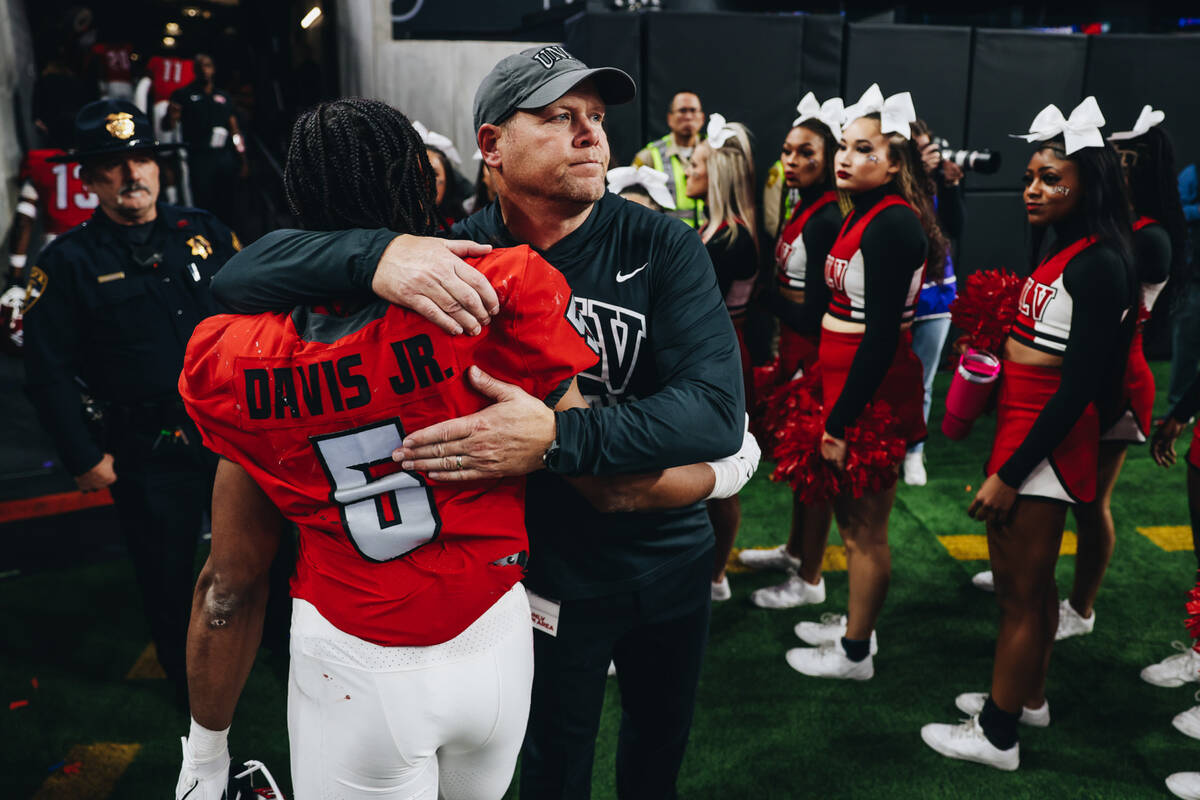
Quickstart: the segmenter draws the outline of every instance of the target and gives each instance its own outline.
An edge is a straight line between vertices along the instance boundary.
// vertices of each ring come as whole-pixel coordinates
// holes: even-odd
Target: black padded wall
[[[1023,276],[1030,272],[1028,251],[1029,236],[1022,196],[1018,191],[988,192],[966,193],[966,221],[962,238],[958,245],[955,271],[960,283],[972,272],[982,269],[1005,268]]]
[[[1107,122],[1105,133],[1131,129],[1142,106],[1147,103],[1165,112],[1164,128],[1171,136],[1179,166],[1200,160],[1200,139],[1194,133],[1200,126],[1200,104],[1196,99],[1197,78],[1200,67],[1200,35],[1157,36],[1149,35],[1092,36],[1087,62],[1085,93],[1095,95]]]
[[[642,100],[645,93],[641,53],[643,16],[636,14],[579,14],[566,22],[565,49],[590,66],[611,66],[620,68],[629,74],[637,84],[638,94],[631,103],[607,109],[607,127],[613,166],[628,164],[644,142]]]
[[[992,176],[972,175],[967,183],[970,189],[1019,189],[1032,147],[1026,141],[1009,137],[1027,130],[1034,117],[1046,104],[1055,103],[1067,115],[1084,96],[1083,89],[1089,36],[1055,35],[981,29],[976,32],[967,131],[965,147],[990,149],[1001,153],[1003,160],[1000,172]]]
[[[844,17],[836,15],[810,15],[805,17],[802,56],[802,93],[813,91],[820,102],[842,94],[842,65],[845,25]]]
[[[666,134],[666,111],[675,92],[688,88],[699,93],[706,113],[721,112],[729,120],[745,123],[751,132],[759,181],[778,156],[779,147],[795,115],[795,107],[801,97],[805,16],[660,13],[645,15],[644,63],[647,77],[643,99],[646,123],[644,137],[647,141]]]
[[[941,135],[953,142],[960,141],[965,128],[971,37],[971,29],[960,27],[852,24],[847,26],[844,97],[847,104],[855,102],[872,83],[878,83],[885,97],[901,91],[911,91],[917,115],[927,121],[936,135]]]

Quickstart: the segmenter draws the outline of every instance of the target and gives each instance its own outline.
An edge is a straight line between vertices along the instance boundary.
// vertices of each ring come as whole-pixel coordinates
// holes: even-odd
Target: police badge
[[[204,259],[207,259],[213,252],[213,247],[204,236],[197,234],[187,240],[186,244],[190,247],[191,255]]]
[[[133,118],[131,114],[124,112],[120,112],[107,115],[105,129],[114,137],[124,141],[132,137],[135,131],[135,126]]]

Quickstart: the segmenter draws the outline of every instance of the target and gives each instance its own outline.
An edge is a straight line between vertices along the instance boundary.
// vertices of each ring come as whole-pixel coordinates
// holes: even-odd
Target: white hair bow
[[[1153,127],[1162,123],[1165,118],[1165,113],[1160,110],[1155,110],[1148,104],[1143,106],[1132,130],[1113,133],[1107,138],[1111,141],[1117,141],[1135,138],[1144,134]]]
[[[607,180],[609,191],[618,194],[631,187],[638,186],[644,189],[659,206],[669,209],[676,209],[676,203],[668,188],[669,176],[665,173],[646,166],[635,167],[618,167],[608,171]]]
[[[1011,134],[1012,138],[1022,138],[1028,142],[1045,141],[1063,135],[1066,154],[1071,154],[1083,148],[1104,146],[1104,139],[1100,132],[1100,127],[1106,123],[1094,96],[1088,96],[1065,118],[1057,105],[1051,104],[1042,109],[1034,119],[1027,134]]]
[[[461,158],[453,142],[444,135],[430,130],[419,121],[413,121],[413,127],[425,145],[438,149],[443,153],[456,165],[462,165]]]
[[[729,126],[724,116],[718,113],[714,113],[710,115],[706,130],[706,137],[711,147],[715,149],[721,147],[729,139],[735,135],[735,130]]]
[[[823,103],[818,103],[814,93],[810,91],[802,99],[796,108],[800,115],[792,122],[792,128],[809,119],[815,119],[821,122],[831,130],[834,140],[841,139],[841,123],[845,112],[843,101],[840,97],[831,98]]]
[[[878,84],[872,84],[863,94],[858,102],[845,109],[844,126],[848,126],[853,121],[871,113],[880,113],[882,134],[896,133],[907,139],[911,138],[910,125],[917,119],[910,91],[901,92],[884,99]]]

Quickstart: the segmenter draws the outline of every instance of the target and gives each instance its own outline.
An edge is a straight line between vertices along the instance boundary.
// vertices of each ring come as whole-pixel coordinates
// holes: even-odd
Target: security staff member
[[[666,172],[672,176],[672,181],[668,182],[668,187],[676,204],[675,210],[664,211],[669,215],[680,219],[693,228],[699,228],[704,216],[704,200],[688,198],[685,191],[686,177],[685,169],[695,147],[701,140],[701,135],[705,122],[705,116],[700,99],[694,92],[681,91],[674,96],[667,117],[667,123],[671,133],[646,145],[634,158],[633,166],[650,166],[661,172]]]
[[[208,503],[217,458],[200,446],[200,437],[184,411],[176,387],[188,341],[196,324],[219,310],[208,288],[215,271],[240,248],[234,235],[208,212],[158,204],[159,172],[156,154],[167,147],[154,141],[150,120],[131,102],[107,99],[84,105],[75,120],[76,151],[60,159],[80,162],[83,186],[99,198],[99,207],[89,221],[67,232],[42,251],[29,279],[41,293],[25,310],[27,388],[42,423],[52,437],[65,466],[83,492],[110,488],[135,571],[158,657],[181,699],[186,698],[185,645],[202,512]],[[81,410],[80,385],[85,384],[104,411],[104,432],[98,442],[89,431]]]
[[[215,67],[211,56],[199,54],[195,57],[195,80],[171,94],[166,127],[182,126],[182,140],[186,146],[188,181],[192,193],[190,202],[197,207],[212,211],[224,223],[232,226],[235,192],[238,177],[245,178],[248,174],[245,145],[238,126],[232,103],[228,95],[216,89],[214,83]]]

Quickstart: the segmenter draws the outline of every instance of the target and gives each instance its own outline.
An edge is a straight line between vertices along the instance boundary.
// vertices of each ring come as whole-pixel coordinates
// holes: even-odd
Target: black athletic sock
[[[869,654],[869,640],[853,640],[843,637],[841,641],[842,646],[848,658],[854,662],[862,662]]]
[[[979,718],[980,724],[986,737],[992,745],[1003,751],[1011,748],[1017,744],[1018,738],[1017,726],[1020,712],[1014,713],[1006,712],[995,705],[990,695],[986,700]]]

